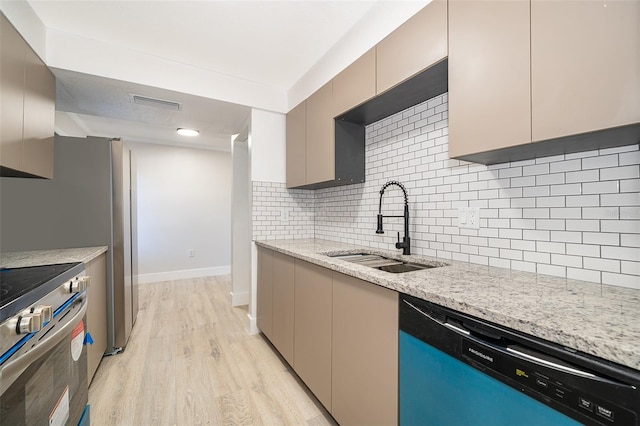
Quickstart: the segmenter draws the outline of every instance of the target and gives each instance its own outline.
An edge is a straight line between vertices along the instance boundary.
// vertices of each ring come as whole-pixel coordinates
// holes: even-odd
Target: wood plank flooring
[[[246,308],[232,308],[229,295],[231,288],[229,275],[140,285],[140,310],[129,342],[124,353],[103,358],[89,390],[92,425],[311,425],[336,425],[334,421],[262,335],[248,335]]]

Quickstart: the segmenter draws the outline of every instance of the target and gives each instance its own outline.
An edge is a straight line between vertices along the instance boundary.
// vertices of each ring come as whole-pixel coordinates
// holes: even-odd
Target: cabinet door
[[[640,122],[640,1],[550,1],[532,0],[531,9],[532,111],[532,135],[534,141],[542,140]]]
[[[257,326],[267,338],[272,339],[272,325],[273,307],[272,303],[273,285],[273,278],[272,274],[273,268],[273,251],[264,248],[258,247],[257,284]]]
[[[286,183],[288,188],[300,186],[306,184],[306,147],[306,136],[305,132],[306,124],[306,102],[303,101],[286,115]]]
[[[332,101],[332,82],[330,81],[308,98],[306,104],[306,183],[310,184],[328,181],[335,179],[335,154],[334,131]]]
[[[398,424],[398,293],[393,291],[334,271],[333,278],[332,388],[332,402],[331,413],[341,425],[389,425]]]
[[[24,41],[3,14],[0,14],[0,98],[1,103],[0,126],[0,165],[13,169],[20,170],[22,165],[23,113],[24,89],[24,64],[27,47]]]
[[[295,289],[294,302],[295,306],[294,355],[294,369],[323,405],[330,411],[331,407],[331,344],[332,274],[330,270],[307,262],[295,259]]]
[[[46,178],[53,178],[53,153],[55,118],[55,78],[46,66],[31,49],[27,49],[25,59],[24,125],[23,138],[23,160],[22,171]]]
[[[277,252],[273,252],[273,301],[272,342],[280,353],[290,365],[294,365],[294,258]]]
[[[86,273],[90,278],[90,283],[88,291],[88,304],[86,319],[87,332],[91,333],[93,340],[93,345],[87,345],[87,356],[88,378],[89,383],[90,383],[106,350],[107,340],[107,297],[106,274],[106,254],[103,254],[86,264]]]
[[[447,54],[447,0],[434,0],[377,45],[377,93],[381,93],[396,85],[445,58]]]
[[[363,103],[376,95],[376,49],[374,48],[364,54],[344,70],[337,75],[333,80],[333,116],[339,115]]]
[[[449,157],[455,157],[523,144],[531,142],[530,59],[530,17],[528,0],[496,1],[475,0],[471,1],[451,0],[449,4],[449,96]]]

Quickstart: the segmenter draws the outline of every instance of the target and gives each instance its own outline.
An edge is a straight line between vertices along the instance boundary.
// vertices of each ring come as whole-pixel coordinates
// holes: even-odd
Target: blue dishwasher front
[[[564,349],[508,329],[502,328],[403,294],[400,299],[399,372],[399,419],[402,426],[542,425],[564,426],[584,424],[591,425],[638,425],[638,411],[640,407],[640,372],[600,360],[591,359],[583,354],[569,353]]]

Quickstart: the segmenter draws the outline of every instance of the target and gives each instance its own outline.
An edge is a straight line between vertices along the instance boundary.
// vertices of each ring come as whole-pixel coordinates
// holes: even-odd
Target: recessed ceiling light
[[[199,135],[199,131],[197,130],[185,128],[178,128],[177,131],[177,133],[183,136],[195,136]]]

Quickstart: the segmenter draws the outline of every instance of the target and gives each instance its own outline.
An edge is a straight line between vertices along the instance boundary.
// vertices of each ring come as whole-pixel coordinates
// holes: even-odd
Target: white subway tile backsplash
[[[582,159],[582,169],[603,169],[609,167],[614,167],[618,166],[618,160],[619,156],[616,154],[612,154],[608,155],[600,155]]]
[[[635,179],[640,177],[640,166],[636,165],[623,166],[603,169],[600,170],[600,179],[603,181],[611,180],[630,179]]]
[[[582,169],[582,164],[580,159],[573,159],[575,160],[570,160],[554,162],[550,164],[550,173],[577,171]]]
[[[602,206],[640,206],[640,193],[624,193],[620,194],[602,194],[600,197]]]
[[[638,261],[640,258],[640,248],[628,247],[602,246],[601,251],[601,257],[607,259],[616,259],[634,261]]]
[[[602,283],[612,285],[619,286],[636,289],[640,289],[640,278],[636,275],[632,275],[616,274],[604,272],[602,274]]]
[[[599,283],[601,282],[601,272],[597,271],[575,268],[570,268],[570,266],[567,270],[567,278],[572,279],[592,282]]]
[[[282,183],[254,182],[254,238],[322,238],[393,250],[397,232],[402,230],[402,219],[385,221],[386,235],[375,234],[375,217],[377,213],[380,187],[388,180],[397,179],[405,184],[409,193],[412,247],[415,253],[468,262],[630,287],[639,276],[637,263],[640,252],[640,153],[638,145],[562,155],[488,166],[448,158],[448,96],[444,94],[366,127],[366,183],[318,190],[287,190]],[[480,207],[480,229],[458,228],[458,207]],[[383,198],[383,209],[391,214],[401,214],[402,197],[390,189]],[[288,220],[283,221],[282,210],[290,210]]]
[[[596,194],[615,193],[619,192],[619,181],[609,181],[605,182],[600,182],[582,183],[582,194]]]
[[[634,220],[603,220],[601,232],[608,232],[629,233],[640,234],[640,221]]]

